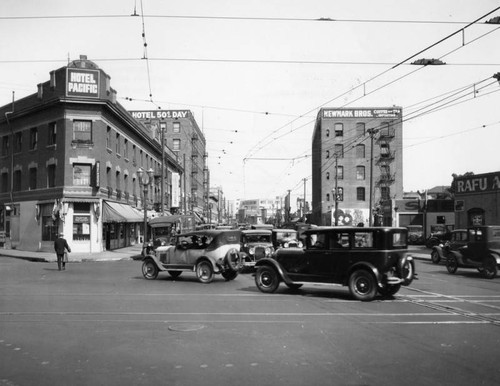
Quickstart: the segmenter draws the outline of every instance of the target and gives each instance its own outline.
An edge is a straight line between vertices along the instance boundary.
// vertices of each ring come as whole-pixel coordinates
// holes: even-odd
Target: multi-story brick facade
[[[392,225],[391,200],[401,198],[403,193],[402,180],[402,109],[397,107],[388,108],[322,108],[318,113],[312,140],[312,222],[319,225],[357,225],[361,223],[366,225],[380,223]],[[370,221],[370,211],[374,221]]]
[[[206,140],[190,110],[142,110],[140,111],[130,111],[131,115],[146,126],[154,137],[160,138],[163,130],[164,139],[168,148],[172,150],[185,172],[183,176],[173,176],[180,179],[181,189],[181,197],[173,203],[174,212],[191,213],[208,217],[209,173],[207,163]]]
[[[162,163],[166,172],[182,174],[182,167],[167,149],[163,164],[160,143],[116,101],[116,91],[110,87],[110,77],[94,63],[83,58],[51,72],[49,81],[38,85],[38,92],[0,108],[0,231],[7,235],[12,247],[34,251],[53,251],[53,242],[57,232],[63,231],[73,251],[91,253],[138,243],[143,225],[143,206],[147,203],[149,212],[160,200],[161,180]],[[139,168],[153,171],[152,185],[146,186],[146,200],[137,173]],[[171,185],[172,192],[180,188]]]

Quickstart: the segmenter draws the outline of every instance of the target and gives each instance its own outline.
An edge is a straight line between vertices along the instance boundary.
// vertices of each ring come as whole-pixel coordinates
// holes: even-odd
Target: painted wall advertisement
[[[343,208],[336,211],[332,211],[332,217],[331,221],[332,225],[335,224],[335,220],[337,217],[337,224],[340,226],[357,226],[362,222],[365,227],[369,225],[369,209],[347,209]]]
[[[177,173],[172,173],[172,207],[176,207],[176,208],[180,207],[180,175]]]
[[[99,98],[99,90],[100,72],[97,70],[74,68],[67,68],[66,96],[94,98]]]

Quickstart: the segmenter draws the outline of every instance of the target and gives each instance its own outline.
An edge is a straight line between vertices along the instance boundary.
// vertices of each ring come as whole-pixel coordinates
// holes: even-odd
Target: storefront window
[[[73,241],[81,241],[90,240],[90,203],[74,203],[73,229]]]
[[[42,231],[42,241],[55,241],[57,237],[57,219],[55,222],[52,216],[53,204],[42,204],[41,207]]]

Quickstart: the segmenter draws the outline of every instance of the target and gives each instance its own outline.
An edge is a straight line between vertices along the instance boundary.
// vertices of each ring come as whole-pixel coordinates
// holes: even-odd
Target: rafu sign
[[[492,192],[500,192],[500,171],[495,173],[490,173],[477,175],[463,176],[455,178],[456,195],[473,193]]]
[[[97,70],[82,69],[72,68],[68,68],[67,71],[66,94],[68,96],[92,98],[99,98],[99,71]]]

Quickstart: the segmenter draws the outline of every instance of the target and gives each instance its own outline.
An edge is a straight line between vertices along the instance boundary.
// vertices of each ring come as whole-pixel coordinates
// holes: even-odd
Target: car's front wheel
[[[268,293],[272,293],[276,291],[279,285],[280,281],[278,274],[275,269],[269,266],[260,266],[257,270],[255,277],[255,282],[257,287],[261,292]]]
[[[437,264],[439,263],[441,259],[439,253],[435,250],[434,249],[431,253],[431,259],[432,263]]]
[[[488,256],[485,260],[483,264],[483,271],[482,273],[486,279],[492,279],[496,277],[497,273],[497,266],[496,259],[492,256]]]
[[[196,267],[196,274],[199,281],[205,284],[209,283],[213,280],[214,272],[213,268],[210,262],[203,260],[198,263]]]
[[[155,263],[150,259],[149,259],[145,261],[144,262],[142,266],[142,271],[144,278],[148,279],[149,280],[153,280],[157,278],[159,270]]]
[[[446,267],[447,269],[450,274],[455,274],[458,268],[458,261],[456,257],[454,256],[450,256],[447,258]]]
[[[363,270],[357,270],[350,275],[348,284],[351,295],[358,300],[363,301],[370,301],[374,299],[376,295],[377,291],[377,284],[375,279],[373,275],[367,271]]]

